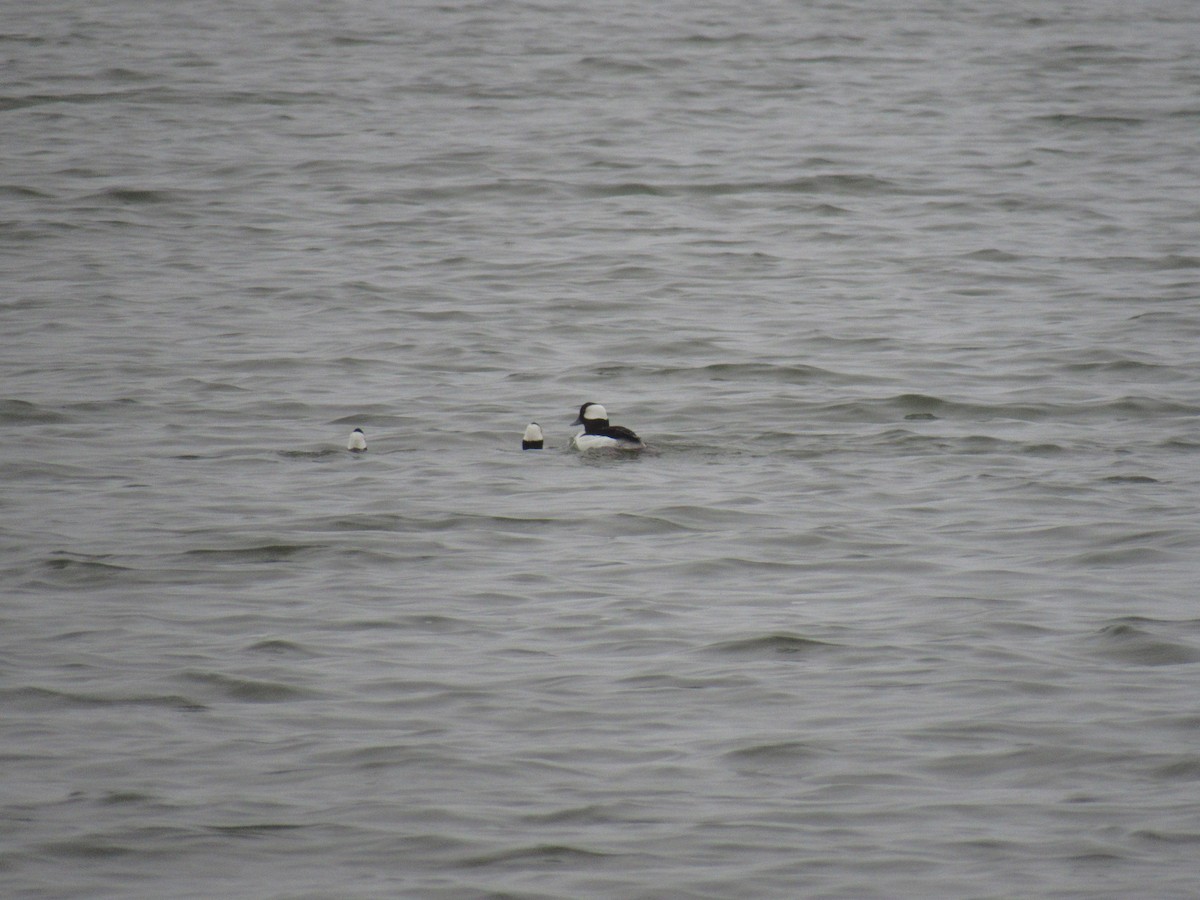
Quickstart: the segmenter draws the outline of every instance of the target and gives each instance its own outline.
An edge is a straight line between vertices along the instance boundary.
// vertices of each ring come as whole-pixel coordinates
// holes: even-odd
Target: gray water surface
[[[25,898],[823,898],[1194,897],[1200,829],[1200,464],[1200,69],[1200,11],[1194,3],[887,2],[291,2],[246,4],[66,0],[6,6],[0,25],[0,465],[0,874],[6,896]],[[565,450],[579,404],[594,399],[651,445],[633,457],[582,456]],[[520,433],[536,419],[550,448],[522,453]],[[367,432],[366,454],[343,450],[352,427]]]

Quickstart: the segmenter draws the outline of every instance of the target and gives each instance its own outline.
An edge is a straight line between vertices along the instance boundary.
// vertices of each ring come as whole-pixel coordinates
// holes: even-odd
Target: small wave
[[[1099,404],[1095,407],[1083,407],[1086,412],[1132,414],[1148,417],[1167,415],[1193,416],[1200,415],[1200,406],[1192,404],[1151,397],[1130,395]]]
[[[1178,831],[1167,831],[1159,829],[1143,829],[1132,832],[1132,836],[1140,840],[1160,844],[1180,845],[1184,846],[1193,845],[1200,845],[1200,831],[1194,830],[1182,832]]]
[[[1006,263],[1019,262],[1023,257],[993,248],[988,248],[966,254],[961,258],[989,262]]]
[[[1052,443],[1039,443],[1025,445],[1022,449],[1023,453],[1033,456],[1055,456],[1067,452],[1063,446]]]
[[[622,74],[654,73],[658,69],[642,60],[628,59],[619,59],[607,56],[589,56],[582,57],[579,61],[579,65],[601,70],[605,70]]]
[[[99,557],[87,558],[76,555],[59,554],[44,560],[41,565],[44,571],[51,573],[47,578],[57,582],[64,582],[78,586],[91,586],[123,580],[135,571],[125,565],[103,561],[109,557]]]
[[[88,199],[108,201],[126,205],[160,204],[176,202],[180,197],[180,192],[169,190],[123,187],[113,187],[89,195]]]
[[[1100,629],[1096,636],[1099,653],[1104,656],[1133,665],[1151,667],[1185,665],[1200,662],[1200,648],[1174,640],[1168,640],[1154,633],[1154,625],[1172,625],[1173,632],[1179,623],[1160,623],[1156,621],[1137,617],[1128,617],[1111,622]]]
[[[1147,396],[1129,395],[1096,402],[1076,404],[1035,404],[1007,403],[991,404],[949,400],[930,395],[910,393],[886,397],[836,401],[818,406],[822,412],[854,421],[876,421],[928,414],[936,417],[983,420],[1004,419],[1022,421],[1042,421],[1051,420],[1072,421],[1106,419],[1121,417],[1154,418],[1164,416],[1200,416],[1200,407],[1193,404]]]
[[[147,792],[132,790],[108,791],[96,799],[102,805],[118,806],[128,804],[141,804],[154,802],[159,800],[159,796]]]
[[[719,530],[759,520],[756,515],[714,506],[678,505],[656,509],[649,515],[655,520],[671,526],[674,530],[702,531]]]
[[[41,845],[41,850],[51,856],[84,862],[100,861],[119,858],[136,854],[144,851],[96,837],[81,837],[74,839],[49,842]]]
[[[1190,440],[1176,437],[1165,440],[1159,445],[1164,449],[1175,451],[1184,451],[1190,453],[1200,450],[1200,440]]]
[[[76,708],[104,708],[126,706],[139,706],[162,707],[186,711],[204,711],[207,707],[185,696],[174,694],[160,695],[154,694],[108,695],[61,691],[34,686],[25,686],[10,689],[0,692],[6,703],[21,707],[42,710],[50,710]]]
[[[678,523],[668,518],[657,515],[649,514],[618,513],[605,522],[606,530],[614,535],[629,536],[640,536],[663,535],[675,532],[687,532],[695,530],[692,526]]]
[[[140,406],[140,402],[132,397],[116,397],[111,399],[83,401],[67,404],[64,408],[73,412],[89,413],[126,413],[132,408]]]
[[[258,838],[282,832],[304,829],[310,826],[289,823],[251,823],[247,824],[206,826],[206,830],[210,833],[238,838]]]
[[[86,559],[77,559],[66,557],[55,557],[45,561],[46,568],[57,570],[74,570],[104,572],[117,572],[128,571],[128,567]]]
[[[688,192],[704,196],[749,193],[783,193],[826,194],[830,193],[857,196],[897,193],[900,187],[895,182],[868,174],[842,173],[810,176],[777,181],[728,182],[689,186]]]
[[[197,391],[204,393],[247,393],[250,389],[223,382],[217,382],[196,378],[183,378],[178,384],[179,390],[188,392]]]
[[[900,428],[893,428],[879,433],[870,439],[871,443],[881,445],[893,450],[903,450],[907,453],[919,454],[926,453],[972,455],[991,455],[1017,453],[1035,456],[1052,456],[1065,452],[1061,446],[1054,444],[1028,444],[1010,441],[987,435],[966,435],[959,437],[952,437],[936,434],[927,434]]]
[[[279,656],[285,656],[301,658],[316,658],[318,654],[306,648],[302,645],[291,641],[280,639],[270,639],[254,643],[247,648],[251,652]]]
[[[0,196],[6,196],[15,198],[36,199],[48,199],[53,195],[24,185],[12,184],[4,184],[0,186]]]
[[[67,417],[56,411],[34,403],[15,399],[0,399],[0,425],[41,424],[57,424],[69,421]]]
[[[715,381],[764,381],[781,383],[802,384],[834,377],[835,373],[818,367],[800,364],[771,365],[756,363],[714,363],[692,371],[699,374],[708,376]]]
[[[257,546],[238,548],[199,548],[185,551],[184,556],[195,557],[233,563],[269,563],[282,561],[323,547],[319,545],[309,544],[267,544]]]
[[[775,655],[809,655],[816,652],[834,648],[833,644],[788,633],[775,633],[764,635],[720,642],[710,645],[705,649],[712,652],[734,655],[762,656]]]
[[[710,34],[695,33],[671,39],[673,43],[708,45],[754,43],[761,39],[756,33],[744,31],[733,31],[728,33]]]
[[[1169,254],[1164,256],[1138,256],[1072,257],[1066,258],[1064,262],[1088,266],[1104,271],[1125,273],[1130,272],[1168,272],[1178,270],[1189,270],[1200,267],[1200,257],[1176,254]]]
[[[323,751],[316,756],[320,762],[349,768],[366,770],[428,765],[434,764],[447,757],[433,750],[406,744],[381,744]]]
[[[189,682],[200,685],[215,688],[223,699],[246,702],[263,703],[284,702],[312,698],[318,696],[315,692],[284,683],[238,677],[218,673],[190,672],[182,676]]]
[[[648,184],[637,182],[627,182],[593,186],[584,189],[584,193],[595,198],[604,198],[634,196],[665,196],[672,192],[668,189],[656,187]]]
[[[1104,768],[1112,765],[1119,759],[1124,761],[1125,755],[1100,749],[1060,744],[1047,743],[1016,749],[1001,749],[994,752],[962,753],[951,753],[932,758],[925,766],[931,770],[945,775],[981,781],[1014,773],[1025,773],[1030,778],[1034,772],[1060,772],[1074,768],[1080,769],[1089,767]]]
[[[118,82],[133,83],[156,82],[159,77],[156,73],[152,73],[121,67],[112,67],[104,71],[103,76],[111,80]]]
[[[739,182],[675,183],[653,184],[642,182],[620,182],[608,184],[583,185],[577,190],[585,196],[600,198],[631,196],[678,196],[717,197],[731,195],[766,193],[787,193],[820,195],[831,194],[855,196],[866,196],[898,193],[902,189],[894,182],[871,175],[857,174],[827,174],[775,181],[761,180]]]
[[[285,459],[298,460],[324,460],[333,457],[339,457],[343,455],[343,451],[339,448],[325,448],[317,450],[285,450],[277,451],[277,455]],[[348,456],[353,454],[344,454]]]
[[[761,744],[739,748],[725,753],[721,758],[741,774],[779,774],[795,772],[798,767],[807,763],[823,753],[820,749],[802,741],[784,741],[776,743]]]
[[[330,43],[336,47],[357,47],[367,45],[379,45],[386,46],[392,42],[384,39],[378,35],[372,34],[342,34],[331,36]]]
[[[522,821],[536,825],[608,825],[612,824],[623,825],[630,821],[627,811],[619,807],[597,804],[560,809],[545,813],[534,813],[521,815]]]
[[[368,532],[384,532],[412,530],[403,516],[392,514],[362,514],[315,520],[305,526],[313,530],[325,531]]]
[[[1155,374],[1159,373],[1172,374],[1172,367],[1120,357],[1102,359],[1086,360],[1074,363],[1066,363],[1061,366],[1062,371],[1088,373],[1095,372],[1125,374],[1140,373]]]
[[[1100,127],[1106,129],[1114,127],[1130,128],[1146,124],[1147,120],[1141,117],[1118,116],[1112,115],[1088,115],[1059,113],[1055,114],[1033,116],[1032,121],[1046,123],[1067,128],[1093,128]]]
[[[820,409],[824,412],[856,419],[905,418],[909,416],[930,416],[941,418],[954,413],[963,414],[970,410],[970,406],[945,400],[934,396],[919,394],[903,394],[887,397],[836,401],[822,405]]]
[[[1166,564],[1174,561],[1175,557],[1172,553],[1156,547],[1134,546],[1127,546],[1082,553],[1070,558],[1070,562],[1081,566],[1099,568],[1128,566],[1150,566],[1158,564]]]
[[[1200,757],[1190,755],[1159,766],[1153,771],[1156,777],[1167,780],[1191,782],[1200,782]]]
[[[68,99],[64,96],[44,95],[25,95],[21,96],[0,96],[0,112],[6,112],[18,110],[49,103],[59,102]]]
[[[634,690],[652,692],[656,691],[673,692],[680,690],[700,690],[712,688],[747,687],[757,684],[755,680],[740,675],[724,673],[718,676],[704,677],[688,677],[670,674],[636,675],[621,679],[619,683]]]
[[[536,844],[534,845],[512,848],[463,860],[459,864],[470,867],[519,866],[523,869],[545,867],[579,866],[598,861],[613,858],[611,854],[559,844]]]

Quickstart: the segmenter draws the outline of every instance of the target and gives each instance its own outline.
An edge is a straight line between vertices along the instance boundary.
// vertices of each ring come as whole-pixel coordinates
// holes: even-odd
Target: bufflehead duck
[[[633,431],[622,426],[609,425],[608,414],[604,407],[598,403],[588,402],[581,406],[578,417],[572,424],[584,426],[584,431],[572,437],[571,446],[578,450],[610,449],[629,450],[642,450],[645,445]]]
[[[535,422],[528,424],[523,434],[522,445],[522,450],[538,450],[543,449],[544,443],[544,436],[541,427]]]
[[[366,451],[367,447],[364,433],[361,428],[355,428],[350,435],[347,444],[347,450],[354,452]]]

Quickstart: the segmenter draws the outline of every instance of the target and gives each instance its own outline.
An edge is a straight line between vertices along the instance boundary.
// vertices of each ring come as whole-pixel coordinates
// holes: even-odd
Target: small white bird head
[[[522,445],[523,449],[542,449],[544,444],[544,436],[541,428],[538,423],[532,422],[526,428],[523,435]]]

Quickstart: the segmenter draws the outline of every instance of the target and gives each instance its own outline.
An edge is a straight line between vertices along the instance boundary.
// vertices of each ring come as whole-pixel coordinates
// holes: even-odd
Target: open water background
[[[4,4],[0,28],[0,584],[0,874],[6,898],[735,898],[1196,897],[1200,835],[1200,7],[1190,0],[1108,2],[814,0],[808,3],[297,0],[246,3],[59,0]],[[598,400],[654,447],[637,459],[582,458],[563,450],[583,401]],[[519,434],[530,419],[542,422],[555,449],[522,454]],[[352,427],[367,431],[366,455],[341,450]]]

